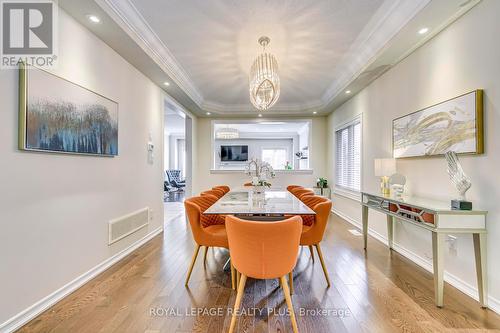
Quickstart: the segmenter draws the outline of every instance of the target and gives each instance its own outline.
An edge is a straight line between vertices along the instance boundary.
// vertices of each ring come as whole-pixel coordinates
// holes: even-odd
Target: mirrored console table
[[[369,208],[378,211],[387,215],[388,247],[393,250],[393,235],[394,219],[426,229],[432,233],[432,241],[433,263],[435,295],[435,304],[439,307],[443,306],[444,243],[446,235],[459,233],[472,234],[473,238],[479,297],[479,301],[482,307],[487,308],[487,281],[486,258],[486,211],[474,210],[452,210],[449,203],[423,198],[405,196],[398,198],[382,194],[362,192],[362,217],[364,244],[365,251],[367,247],[368,223]]]

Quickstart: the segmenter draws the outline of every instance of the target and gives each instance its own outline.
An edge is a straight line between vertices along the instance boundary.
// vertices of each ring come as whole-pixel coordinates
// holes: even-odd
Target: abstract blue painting
[[[22,149],[30,150],[111,156],[118,155],[118,104],[111,100],[87,89],[57,76],[37,68],[30,67],[27,69],[21,68],[20,81],[25,87],[24,94],[25,102],[21,104],[21,134],[20,138],[23,142]],[[21,79],[24,74],[24,83]]]

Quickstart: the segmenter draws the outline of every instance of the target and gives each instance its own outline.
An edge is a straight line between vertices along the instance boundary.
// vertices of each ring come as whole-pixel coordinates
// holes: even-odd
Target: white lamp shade
[[[382,158],[380,159],[376,159],[374,160],[374,164],[375,176],[381,177],[386,176],[390,176],[395,173],[396,173],[396,163],[395,159],[391,158]]]

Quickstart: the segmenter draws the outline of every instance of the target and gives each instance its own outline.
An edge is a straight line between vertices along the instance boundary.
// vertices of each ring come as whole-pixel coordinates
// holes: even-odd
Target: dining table
[[[291,193],[285,189],[275,188],[270,188],[257,193],[253,187],[247,186],[248,187],[236,188],[227,193],[206,210],[203,214],[209,215],[213,214],[224,215],[233,215],[244,220],[261,221],[277,221],[282,220],[291,215],[316,215],[316,213]],[[228,259],[222,268],[226,271],[230,271],[230,259]]]
[[[255,192],[254,187],[247,187],[237,188],[230,191],[217,201],[202,214],[208,215],[212,214],[225,215],[233,215],[245,220],[268,221],[273,221],[280,220],[289,215],[314,215],[316,213],[291,193],[285,189],[275,188],[266,189],[259,193]]]

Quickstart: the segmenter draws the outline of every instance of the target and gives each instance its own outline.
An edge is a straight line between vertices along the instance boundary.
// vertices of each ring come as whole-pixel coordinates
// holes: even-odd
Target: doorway
[[[169,97],[165,97],[164,108],[164,200],[165,204],[170,203],[182,203],[186,197],[191,196],[192,182],[192,119],[182,106]],[[180,205],[170,205],[174,208]]]

